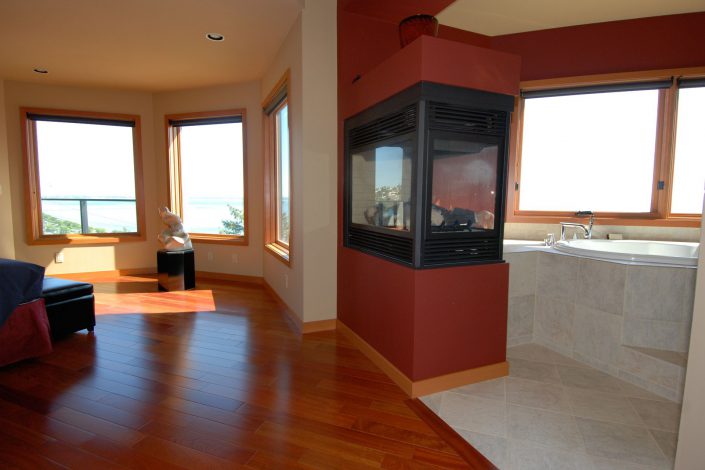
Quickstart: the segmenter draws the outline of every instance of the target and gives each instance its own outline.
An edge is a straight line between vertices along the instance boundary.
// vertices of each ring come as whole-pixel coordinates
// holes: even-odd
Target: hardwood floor
[[[401,390],[336,331],[297,336],[273,299],[261,286],[217,281],[199,282],[196,291],[158,293],[154,278],[127,275],[119,278],[81,278],[95,283],[97,316],[95,334],[79,333],[57,343],[53,354],[0,369],[0,468],[84,468],[97,469],[130,468],[153,469],[185,468],[310,469],[349,469],[486,468],[486,460],[466,461],[413,411]]]

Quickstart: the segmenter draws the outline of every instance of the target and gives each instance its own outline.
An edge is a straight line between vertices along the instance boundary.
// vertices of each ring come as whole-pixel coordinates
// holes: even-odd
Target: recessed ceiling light
[[[207,33],[206,35],[207,39],[212,41],[219,42],[224,40],[224,36],[218,33]]]
[[[39,68],[34,68],[33,71],[40,74],[47,74],[48,72],[48,70],[47,69]]]

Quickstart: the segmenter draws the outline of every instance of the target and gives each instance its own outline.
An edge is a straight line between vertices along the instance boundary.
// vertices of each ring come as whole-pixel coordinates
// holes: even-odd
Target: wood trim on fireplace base
[[[403,390],[409,397],[414,398],[438,392],[465,385],[506,376],[510,370],[506,361],[448,374],[414,382],[389,361],[373,347],[342,322],[337,320],[337,329],[343,334],[366,356]]]

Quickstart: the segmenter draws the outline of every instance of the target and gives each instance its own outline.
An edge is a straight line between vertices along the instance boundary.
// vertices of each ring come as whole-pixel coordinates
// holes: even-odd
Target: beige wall
[[[4,93],[7,127],[7,140],[9,156],[9,174],[11,179],[12,215],[16,258],[47,267],[47,273],[68,273],[151,267],[155,267],[157,244],[155,238],[158,231],[158,219],[155,212],[158,202],[157,188],[154,183],[157,179],[154,146],[154,137],[152,105],[152,95],[148,93],[34,84],[6,81]],[[146,222],[145,232],[148,240],[141,242],[132,242],[106,246],[70,246],[56,245],[30,246],[26,243],[24,202],[23,164],[19,112],[21,106],[134,114],[141,115],[143,169],[145,186]],[[64,251],[65,263],[54,264],[54,252]],[[3,161],[0,156],[0,170]],[[0,155],[3,148],[0,143]]]
[[[303,15],[302,41],[303,99],[303,187],[301,193],[303,199],[304,285],[304,322],[336,318],[337,267],[337,118],[337,38],[336,3],[328,0],[307,0]]]
[[[262,79],[262,99],[266,97],[286,70],[290,69],[290,93],[289,100],[292,147],[292,245],[291,266],[287,266],[267,252],[264,257],[264,277],[303,322],[336,318],[337,208],[337,80],[337,54],[336,3],[325,0],[308,0],[302,13],[292,28],[277,56]]]
[[[700,236],[700,228],[671,227],[629,226],[608,226],[600,223],[600,219],[596,217],[593,233],[594,238],[606,238],[608,233],[622,234],[624,239],[645,240],[655,240],[697,242]],[[505,223],[505,239],[530,240],[545,240],[547,233],[554,233],[557,240],[560,235],[560,224]],[[567,236],[573,236],[571,231]],[[587,223],[587,217],[584,222]]]
[[[705,460],[705,447],[702,440],[705,435],[705,254],[701,249],[698,265],[698,272],[696,281],[694,307],[684,394],[675,466],[675,470],[687,470],[703,468]],[[700,247],[705,243],[705,231],[701,232]],[[701,225],[705,226],[705,211],[704,211]]]
[[[167,182],[168,167],[167,163],[166,134],[164,115],[169,114],[234,109],[246,109],[246,151],[247,173],[246,177],[247,195],[247,227],[249,242],[247,246],[212,244],[193,242],[196,253],[196,269],[202,271],[254,276],[262,276],[263,238],[262,146],[262,114],[260,104],[261,94],[259,81],[237,84],[202,88],[173,92],[158,93],[154,95],[154,126],[157,176],[158,204],[169,206]],[[210,261],[208,253],[213,254]]]
[[[12,259],[15,257],[14,238],[12,214],[12,194],[10,180],[7,142],[5,102],[4,95],[4,82],[0,79],[0,258],[8,258]]]
[[[286,265],[265,250],[263,269],[265,280],[287,304],[300,319],[304,320],[303,283],[304,261],[302,236],[303,232],[302,216],[303,212],[303,199],[301,195],[303,184],[302,144],[303,134],[302,69],[302,17],[301,14],[293,25],[271,65],[269,66],[262,79],[261,98],[263,101],[286,71],[290,70],[289,113],[292,163],[291,170],[292,189],[291,200],[291,253],[290,266]]]

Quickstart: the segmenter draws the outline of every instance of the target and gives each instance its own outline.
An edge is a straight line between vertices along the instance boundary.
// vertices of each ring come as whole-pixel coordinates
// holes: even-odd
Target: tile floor
[[[428,406],[502,470],[552,470],[557,469],[592,470],[633,470],[672,469],[680,415],[680,405],[665,399],[538,345],[526,344],[509,348],[507,354],[511,369],[508,377],[466,386],[421,398]]]

